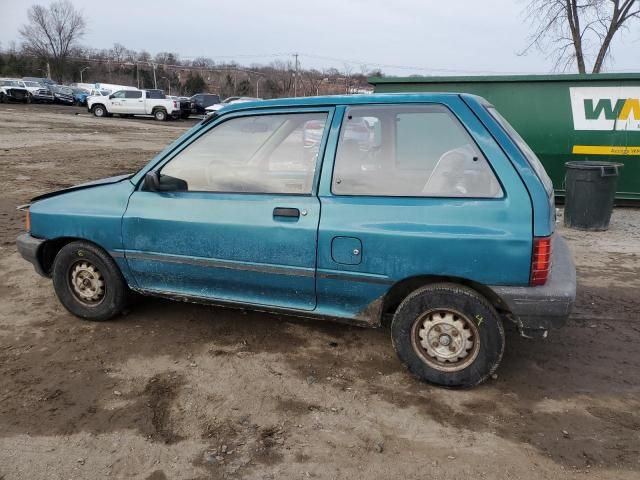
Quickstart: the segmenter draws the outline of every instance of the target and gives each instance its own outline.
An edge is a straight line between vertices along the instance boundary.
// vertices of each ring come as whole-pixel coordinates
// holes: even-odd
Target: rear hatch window
[[[514,141],[527,160],[530,165],[538,177],[542,182],[548,194],[551,196],[553,192],[553,185],[551,180],[539,159],[519,134],[499,112],[492,106],[488,106],[487,109],[492,116],[501,126],[505,131]]]

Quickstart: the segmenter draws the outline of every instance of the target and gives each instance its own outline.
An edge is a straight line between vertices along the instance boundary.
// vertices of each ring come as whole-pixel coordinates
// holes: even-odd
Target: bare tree
[[[525,11],[535,29],[528,45],[523,54],[534,47],[548,53],[549,57],[555,58],[555,69],[565,71],[575,64],[579,73],[587,73],[587,62],[594,58],[592,73],[600,73],[610,52],[611,42],[619,31],[627,27],[630,22],[640,18],[640,3],[636,0],[531,0]]]
[[[60,0],[50,4],[49,8],[39,5],[34,5],[29,8],[28,13],[29,22],[20,29],[20,34],[24,41],[24,47],[28,52],[52,63],[56,79],[61,81],[63,76],[67,59],[74,45],[85,33],[86,23],[82,15],[69,0]]]

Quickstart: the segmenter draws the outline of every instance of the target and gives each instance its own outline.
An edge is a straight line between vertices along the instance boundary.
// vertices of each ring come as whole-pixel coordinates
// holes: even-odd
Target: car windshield
[[[505,131],[513,140],[519,149],[526,158],[528,162],[544,185],[546,190],[549,195],[553,192],[553,184],[544,167],[537,156],[515,129],[511,125],[492,105],[486,108],[491,115],[501,126]]]
[[[31,81],[28,81],[24,82],[26,86],[31,87],[41,87],[41,85],[39,83]]]

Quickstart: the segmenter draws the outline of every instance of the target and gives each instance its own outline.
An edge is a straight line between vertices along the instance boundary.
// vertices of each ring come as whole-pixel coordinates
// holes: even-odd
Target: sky
[[[72,0],[75,6],[84,12],[88,25],[86,34],[81,43],[92,48],[110,48],[116,42],[135,50],[145,50],[153,54],[163,51],[176,52],[183,60],[205,55],[218,62],[234,60],[241,65],[265,64],[277,59],[290,60],[296,51],[303,67],[349,69],[354,73],[379,68],[388,75],[430,75],[548,73],[553,72],[554,62],[543,52],[533,51],[521,56],[531,30],[524,12],[527,0],[327,0],[312,2],[301,0],[279,0],[234,2],[213,0],[109,0],[105,2]],[[48,5],[51,0],[0,0],[0,46],[7,49],[12,41],[20,43],[18,28],[27,21],[26,10],[34,3]],[[607,71],[640,71],[640,20],[614,42],[612,58],[607,65]]]

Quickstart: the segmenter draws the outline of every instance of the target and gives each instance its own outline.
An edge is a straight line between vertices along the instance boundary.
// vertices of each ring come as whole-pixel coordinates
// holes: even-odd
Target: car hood
[[[106,178],[93,181],[77,185],[59,190],[43,194],[35,197],[31,199],[31,203],[41,200],[59,195],[73,191],[75,191],[102,185],[118,183],[119,182],[130,178],[134,174],[126,174]]]

